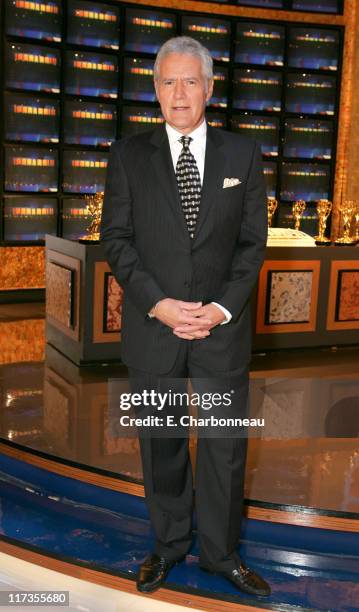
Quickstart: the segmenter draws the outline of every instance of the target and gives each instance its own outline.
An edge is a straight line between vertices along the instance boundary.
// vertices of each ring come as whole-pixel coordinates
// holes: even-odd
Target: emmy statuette
[[[298,200],[293,203],[292,208],[292,213],[295,220],[295,225],[294,229],[298,231],[300,230],[300,223],[302,215],[303,214],[306,207],[306,202],[303,200]]]
[[[267,198],[268,220],[268,227],[272,227],[272,222],[274,214],[277,208],[278,204],[277,200],[273,197],[271,196]]]
[[[315,241],[317,245],[326,246],[331,244],[331,240],[325,237],[326,223],[332,209],[332,202],[326,199],[320,199],[317,203],[316,207],[319,221],[319,234],[315,237]]]
[[[356,238],[350,237],[350,226],[353,215],[355,212],[355,202],[352,200],[344,200],[341,204],[339,208],[343,222],[343,235],[335,240],[335,245],[342,246],[351,246],[356,243]]]
[[[87,229],[87,233],[79,238],[79,242],[84,243],[88,243],[95,244],[99,242],[100,236],[99,230],[101,219],[104,192],[98,192],[92,195],[85,196],[85,200],[87,204],[86,209],[92,217],[91,225]]]

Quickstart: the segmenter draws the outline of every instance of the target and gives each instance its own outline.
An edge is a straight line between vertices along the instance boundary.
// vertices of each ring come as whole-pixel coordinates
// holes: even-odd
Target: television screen
[[[283,8],[284,6],[283,2],[286,0],[237,0],[238,4],[240,5],[257,7],[266,8]]]
[[[270,162],[266,161],[263,165],[263,172],[265,177],[267,189],[267,197],[276,197],[277,177],[277,164],[274,162]]]
[[[63,191],[70,193],[94,193],[103,191],[105,182],[106,171],[108,160],[108,153],[87,151],[68,150],[64,151],[63,166]]]
[[[225,115],[219,112],[215,112],[207,109],[206,114],[206,118],[208,125],[209,125],[216,128],[222,129],[226,129],[227,125],[227,120]]]
[[[313,159],[331,159],[333,136],[333,124],[330,120],[324,121],[309,119],[299,119],[286,119],[285,124],[285,135],[283,153],[284,157],[293,157]]]
[[[101,54],[92,52],[66,51],[66,74],[65,93],[70,94],[88,96],[92,96],[116,99],[118,95],[118,62],[116,56]]]
[[[4,125],[5,139],[11,141],[53,143],[59,142],[59,101],[51,99],[12,93],[5,93]]]
[[[73,101],[65,100],[64,142],[67,144],[72,144],[102,146],[108,147],[116,139],[117,109],[115,105],[84,101],[80,100]]]
[[[119,8],[113,5],[104,4],[101,2],[97,2],[78,0],[68,0],[67,25],[67,41],[72,44],[98,47],[116,50],[119,49]]]
[[[124,60],[124,77],[122,94],[124,99],[139,101],[155,101],[156,98],[153,81],[153,75],[154,59],[127,57]]]
[[[5,0],[5,30],[7,35],[18,36],[24,38],[29,38],[53,42],[61,42],[61,0]]]
[[[339,54],[339,32],[334,30],[312,28],[308,27],[291,27],[289,34],[289,41],[288,64],[290,67],[317,69],[335,71],[338,69]]]
[[[213,68],[214,83],[213,94],[208,104],[213,107],[226,108],[228,101],[227,94],[228,96],[228,68],[215,66]]]
[[[262,154],[268,157],[278,157],[279,126],[279,120],[275,117],[266,117],[246,114],[237,114],[232,116],[232,130],[249,136],[257,140],[261,144]]]
[[[255,22],[238,22],[236,28],[235,61],[247,64],[253,64],[273,66],[283,66],[284,48],[284,27],[276,24],[270,24]]]
[[[281,93],[282,75],[278,72],[254,70],[250,69],[235,69],[234,74],[233,106],[238,109],[260,111],[274,111],[279,112],[281,109]]]
[[[307,204],[306,208],[301,218],[300,226],[300,230],[314,237],[314,236],[318,234],[318,219],[315,206],[312,204]],[[292,212],[292,206],[284,203],[280,203],[277,209],[276,227],[281,227],[294,229],[295,223]]]
[[[121,135],[124,136],[149,130],[164,122],[160,108],[140,106],[129,106],[123,105],[122,110]]]
[[[87,204],[85,198],[75,197],[77,198],[64,198],[62,201],[62,213],[63,229],[62,234],[63,238],[70,240],[77,240],[86,233],[86,230],[92,222],[92,217],[86,209]]]
[[[292,74],[287,75],[286,94],[286,102],[285,104],[287,112],[315,114],[331,116],[334,115],[336,96],[336,77],[303,73]]]
[[[8,42],[5,48],[5,88],[11,88],[25,90],[39,91],[51,93],[59,93],[60,89],[60,51],[57,49],[27,44]]]
[[[6,196],[4,203],[4,240],[9,241],[27,241],[45,240],[45,233],[56,235],[57,225],[57,200],[53,198],[43,198],[28,196]]]
[[[282,167],[281,199],[285,201],[293,201],[300,199],[307,201],[316,201],[320,199],[329,199],[330,175],[330,166],[323,164],[312,164],[283,162]]]
[[[32,192],[56,192],[58,187],[58,155],[57,150],[42,148],[15,146],[5,147],[5,190],[9,191]]]
[[[338,0],[293,0],[293,10],[298,10],[314,12],[333,13],[338,13],[340,9]]]
[[[176,18],[173,14],[155,10],[149,10],[137,8],[126,8],[125,50],[139,52],[155,54],[163,43],[169,38],[175,36],[176,32]]]
[[[228,62],[230,50],[230,22],[223,20],[193,15],[194,16],[182,16],[182,34],[196,39],[208,48],[213,58],[214,59]]]

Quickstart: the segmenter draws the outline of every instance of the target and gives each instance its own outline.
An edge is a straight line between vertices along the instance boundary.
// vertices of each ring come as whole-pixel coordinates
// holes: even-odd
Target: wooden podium
[[[353,345],[359,344],[359,247],[268,247],[257,285],[252,294],[253,351],[257,352],[293,348]],[[46,333],[48,342],[78,365],[103,362],[120,362],[121,316],[122,290],[117,283],[106,261],[101,244],[86,244],[46,235]]]
[[[120,361],[120,340],[122,291],[113,276],[104,255],[100,244],[84,244],[49,235],[46,235],[46,341],[78,365],[89,363]]]

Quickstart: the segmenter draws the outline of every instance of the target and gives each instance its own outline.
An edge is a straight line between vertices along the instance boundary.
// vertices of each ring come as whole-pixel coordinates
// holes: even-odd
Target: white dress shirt
[[[195,159],[200,174],[201,184],[203,184],[204,169],[206,142],[207,125],[205,119],[194,131],[188,134],[193,140],[190,143],[189,148]],[[170,149],[175,172],[179,156],[182,150],[182,144],[179,139],[184,135],[182,134],[167,123],[165,125],[169,141]]]
[[[192,139],[189,145],[190,150],[194,157],[199,171],[201,183],[203,185],[206,143],[207,127],[206,121],[205,120],[192,132],[186,135],[190,136]],[[178,159],[182,150],[182,144],[179,139],[184,135],[175,129],[166,122],[165,127],[167,132],[174,171],[176,170]],[[215,302],[210,302],[217,306],[224,314],[226,318],[221,324],[222,325],[228,323],[232,317],[231,313],[223,306]]]

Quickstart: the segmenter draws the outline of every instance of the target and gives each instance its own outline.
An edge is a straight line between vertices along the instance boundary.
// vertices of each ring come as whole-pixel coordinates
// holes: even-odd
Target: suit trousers
[[[152,437],[139,435],[145,493],[151,524],[155,534],[155,553],[172,561],[180,558],[189,552],[192,544],[192,518],[194,505],[196,514],[200,564],[210,569],[231,570],[237,566],[239,559],[237,548],[239,543],[243,502],[244,477],[247,448],[247,434],[240,437],[198,436],[195,472],[195,492],[193,488],[192,472],[188,444],[188,434],[181,437]],[[235,389],[240,399],[235,408],[237,417],[245,419],[248,415],[248,398],[249,370],[248,366],[234,372],[223,373],[213,372],[191,361],[192,342],[202,342],[182,340],[174,366],[168,373],[157,375],[128,367],[131,392],[140,392],[145,388],[166,390],[170,381],[172,390],[175,378],[176,391],[183,391],[189,377],[194,392],[212,391],[219,376],[228,388]]]

